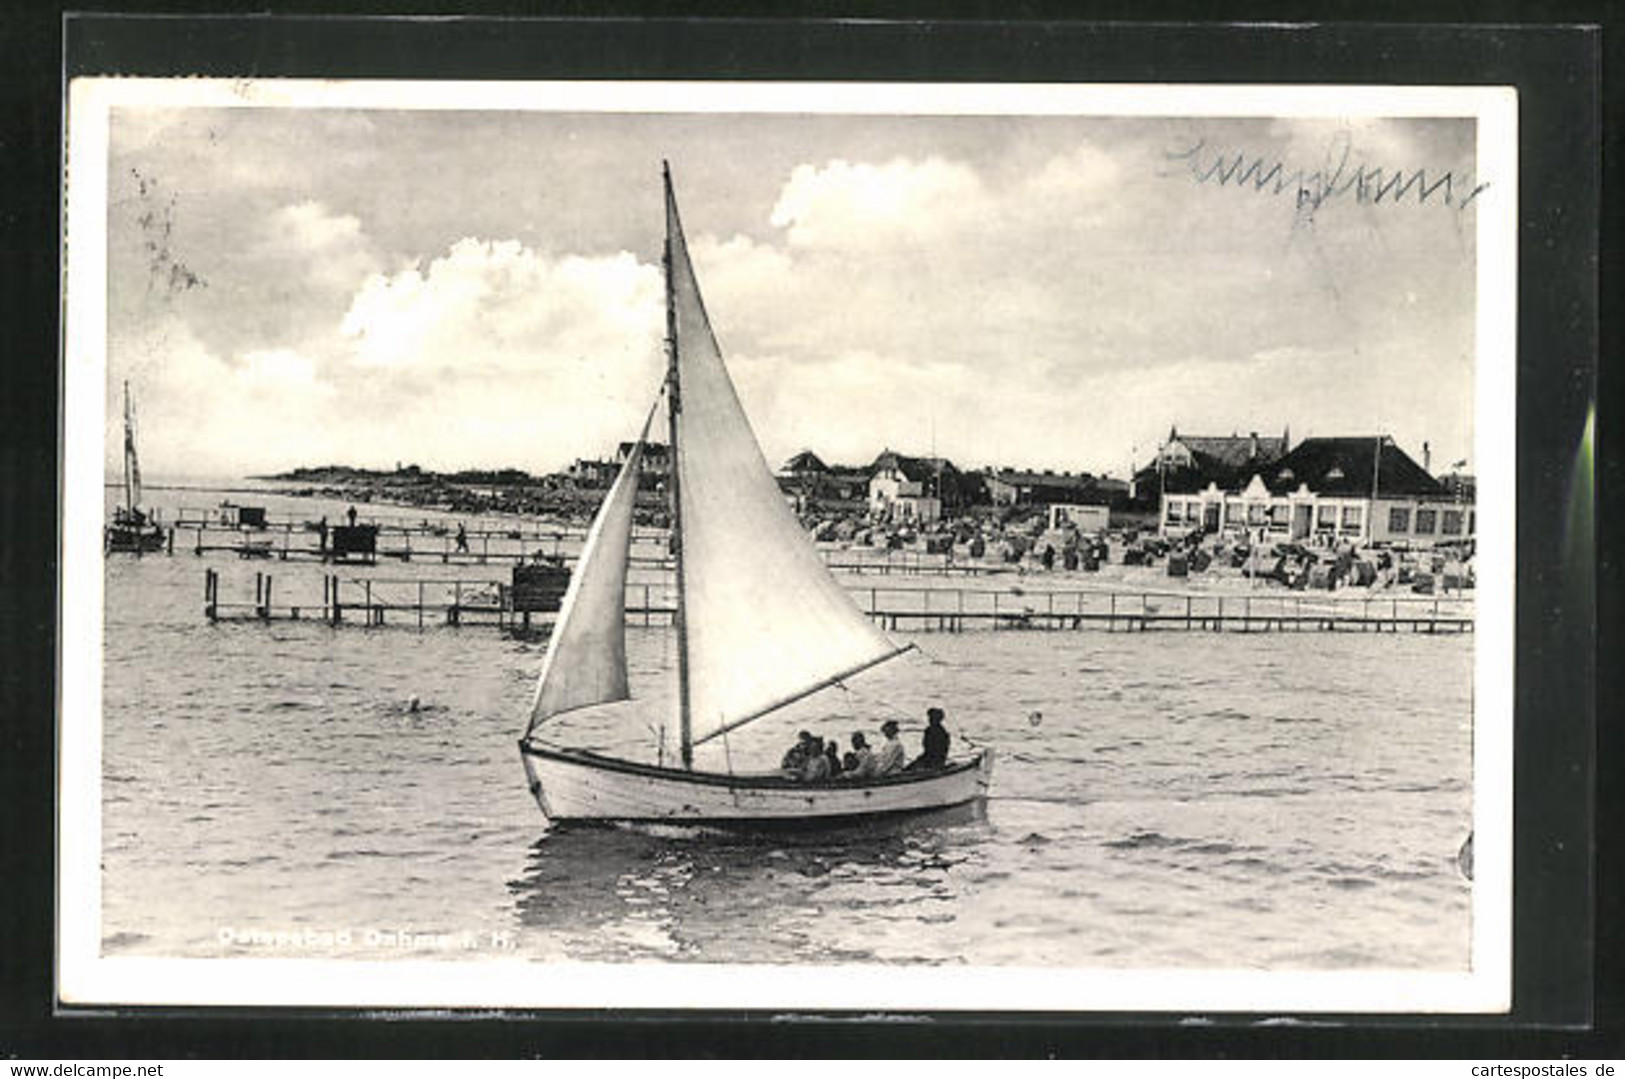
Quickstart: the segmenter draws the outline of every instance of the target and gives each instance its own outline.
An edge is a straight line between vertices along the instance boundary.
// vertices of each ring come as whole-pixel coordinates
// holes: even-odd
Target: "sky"
[[[1184,434],[1391,435],[1416,458],[1429,441],[1435,470],[1472,456],[1474,348],[1474,123],[1471,119],[1296,120],[1036,116],[880,116],[118,107],[111,113],[108,202],[107,467],[119,468],[121,383],[128,380],[137,405],[142,466],[149,476],[243,476],[319,464],[555,470],[632,438],[663,377],[660,160],[669,158],[693,259],[715,331],[770,465],[808,447],[829,462],[865,464],[884,449],[944,455],[962,467],[993,465],[1126,475],[1176,426]],[[1297,184],[1221,183],[1211,163],[1238,155],[1295,170],[1427,169],[1427,184],[1450,172],[1451,193],[1300,198]]]

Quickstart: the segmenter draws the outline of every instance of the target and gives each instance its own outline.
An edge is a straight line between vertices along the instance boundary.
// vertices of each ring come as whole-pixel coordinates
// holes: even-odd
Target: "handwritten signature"
[[[1227,149],[1210,149],[1205,138],[1187,148],[1164,152],[1169,161],[1183,163],[1184,171],[1198,183],[1245,188],[1250,184],[1254,191],[1276,196],[1291,192],[1298,210],[1311,215],[1330,199],[1352,196],[1358,204],[1398,204],[1412,198],[1419,206],[1438,196],[1437,204],[1464,210],[1490,183],[1476,183],[1452,170],[1430,175],[1427,169],[1401,170],[1363,164],[1351,167],[1352,141],[1346,133],[1339,133],[1327,151],[1325,166],[1309,172],[1300,167],[1288,171],[1287,163],[1242,151],[1232,153]]]

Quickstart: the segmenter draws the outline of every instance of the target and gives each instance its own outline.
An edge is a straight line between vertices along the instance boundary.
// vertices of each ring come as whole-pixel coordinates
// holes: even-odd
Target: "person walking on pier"
[[[319,548],[321,553],[325,559],[328,549],[328,523],[327,518],[324,514],[318,523],[319,541]]]
[[[351,528],[355,527],[357,520],[357,512],[356,508],[353,504],[348,507],[347,514],[348,523]]]
[[[459,522],[457,527],[456,538],[456,551],[466,554],[469,550],[466,529],[463,523]]]

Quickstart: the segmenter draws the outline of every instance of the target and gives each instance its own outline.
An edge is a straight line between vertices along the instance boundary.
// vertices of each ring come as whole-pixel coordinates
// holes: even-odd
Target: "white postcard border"
[[[413,82],[77,78],[70,86],[64,208],[66,313],[62,376],[58,879],[58,996],[72,1005],[287,1005],[349,1007],[852,1009],[892,1011],[1503,1012],[1511,1005],[1513,611],[1515,552],[1517,98],[1505,87],[762,83],[699,82]],[[102,549],[107,270],[106,219],[109,116],[113,107],[345,108],[965,115],[1099,115],[1193,117],[1472,117],[1478,120],[1478,175],[1491,183],[1476,199],[1478,267],[1475,448],[1478,470],[1479,559],[1473,717],[1475,855],[1470,972],[1093,971],[1015,968],[544,963],[512,960],[398,961],[107,958],[100,955]]]

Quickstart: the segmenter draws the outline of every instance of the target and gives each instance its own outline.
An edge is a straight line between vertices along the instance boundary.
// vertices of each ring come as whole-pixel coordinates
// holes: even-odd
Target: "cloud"
[[[929,242],[963,225],[974,213],[983,191],[978,175],[968,166],[933,157],[919,162],[901,158],[879,165],[833,160],[822,166],[798,165],[781,190],[769,223],[785,231],[791,247],[838,249],[867,248],[889,244]]]
[[[352,301],[338,331],[352,342],[356,363],[373,368],[418,368],[451,373],[471,367],[496,367],[512,371],[537,370],[562,357],[619,365],[648,353],[659,339],[662,287],[658,270],[623,252],[609,257],[549,257],[515,242],[465,238],[426,266],[368,278]]]
[[[268,217],[262,244],[262,254],[267,260],[294,261],[307,270],[321,287],[337,291],[352,290],[369,275],[381,269],[381,261],[356,216],[333,212],[319,202],[309,200],[279,208]]]

